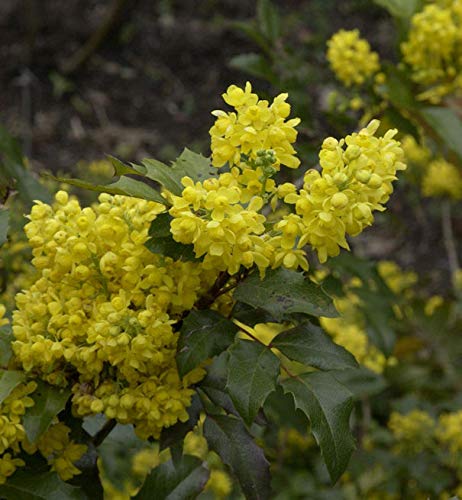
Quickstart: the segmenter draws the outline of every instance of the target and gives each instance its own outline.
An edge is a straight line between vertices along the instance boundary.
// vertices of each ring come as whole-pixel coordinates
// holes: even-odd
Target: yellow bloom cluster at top
[[[71,385],[73,394],[73,409],[76,415],[82,416],[104,412],[108,418],[115,418],[121,423],[133,423],[140,437],[157,436],[163,427],[188,418],[186,410],[193,392],[188,385],[202,376],[202,371],[191,372],[186,379],[180,380],[175,362],[177,336],[172,327],[183,311],[191,309],[199,295],[216,277],[216,271],[204,271],[201,265],[177,261],[151,253],[144,245],[148,237],[149,224],[164,207],[156,203],[120,196],[100,195],[98,205],[82,209],[77,201],[62,191],[56,194],[56,203],[52,206],[38,202],[32,209],[29,222],[25,229],[33,250],[33,265],[40,272],[37,282],[16,297],[17,309],[13,314],[14,354],[25,372],[59,386]]]
[[[331,67],[339,81],[349,87],[355,85],[363,85],[366,81],[374,76],[380,70],[379,57],[377,53],[371,50],[368,41],[360,37],[359,29],[349,31],[345,30],[341,30],[334,34],[327,44],[328,45],[327,58]]]
[[[424,7],[422,11],[413,16],[407,40],[401,44],[401,49],[405,62],[411,67],[413,80],[417,83],[430,88],[420,94],[419,98],[427,100],[437,104],[445,95],[462,90],[462,0],[453,0],[448,2],[432,3]]]
[[[210,131],[213,166],[222,167],[227,161],[230,166],[241,164],[243,154],[255,161],[257,150],[273,150],[276,157],[275,167],[281,164],[291,168],[297,168],[300,162],[292,145],[298,136],[294,127],[300,123],[300,119],[296,118],[286,121],[291,109],[290,105],[286,102],[288,94],[284,93],[277,96],[270,105],[268,101],[259,99],[257,94],[253,93],[251,85],[248,81],[244,90],[232,84],[223,95],[224,101],[235,109],[235,112],[228,113],[218,110],[211,113],[218,118]]]

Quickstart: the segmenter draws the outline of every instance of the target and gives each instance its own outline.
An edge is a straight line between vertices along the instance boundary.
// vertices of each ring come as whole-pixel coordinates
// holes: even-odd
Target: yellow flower
[[[392,412],[388,425],[396,441],[396,448],[398,452],[418,453],[430,445],[434,437],[435,429],[435,420],[427,413],[420,410],[413,410],[405,415],[396,412]]]
[[[359,30],[339,30],[327,43],[328,47],[327,58],[337,78],[348,87],[354,85],[362,85],[376,73],[380,70],[379,59],[378,54],[370,49],[369,43],[360,37]],[[359,101],[354,103],[355,109],[358,109],[357,105]]]
[[[455,200],[459,200],[462,199],[462,176],[457,167],[441,158],[435,160],[430,163],[422,181],[422,191],[425,196],[447,196]]]

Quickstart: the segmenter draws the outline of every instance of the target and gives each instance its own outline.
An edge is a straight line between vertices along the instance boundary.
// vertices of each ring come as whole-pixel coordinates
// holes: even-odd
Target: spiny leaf
[[[228,465],[238,480],[246,499],[251,500],[265,500],[271,497],[269,464],[265,457],[263,452],[255,443],[240,419],[231,416],[219,415],[208,415],[205,420],[203,429],[204,435],[211,449],[219,455],[224,463]]]
[[[183,455],[177,462],[169,461],[160,465],[154,469],[146,479],[142,488],[135,498],[137,500],[184,500],[195,499],[201,492],[204,488],[209,477],[209,471],[203,464],[201,460],[196,457],[188,455]]]
[[[295,378],[290,378],[283,381],[282,386],[286,392],[290,392],[293,396],[296,407],[301,409],[310,419],[312,431],[320,448],[332,481],[336,482],[347,467],[351,455],[354,449],[354,442],[349,427],[349,419],[353,406],[352,394],[330,374],[323,372],[315,372],[302,374]]]
[[[252,423],[266,398],[276,388],[276,381],[279,374],[280,361],[267,347],[257,342],[238,339],[229,351],[230,355],[228,365],[227,391],[240,415],[248,425]]]
[[[1,369],[0,372],[0,404],[4,401],[15,387],[25,380],[25,373],[20,371],[6,370]]]
[[[0,498],[7,500],[88,500],[88,498],[81,489],[72,486],[61,480],[55,472],[36,472],[29,470],[18,470],[8,479],[6,483],[0,485]]]
[[[271,342],[271,346],[276,348],[290,359],[308,365],[324,370],[351,368],[359,366],[353,355],[341,346],[333,342],[332,338],[320,328],[315,326],[308,322],[304,322],[298,326],[277,335],[275,339]]]
[[[180,337],[178,343],[177,363],[180,376],[183,376],[196,367],[205,360],[217,355],[228,348],[233,342],[238,329],[236,325],[226,318],[214,311],[208,310],[197,311],[193,310],[185,319],[180,331]]]
[[[159,183],[172,193],[179,196],[182,192],[184,188],[180,180],[186,176],[190,177],[194,182],[203,181],[206,179],[217,175],[216,170],[211,165],[210,160],[185,148],[181,155],[175,161],[170,167],[155,159],[143,159],[142,163],[146,170],[146,177]]]
[[[234,294],[235,299],[257,308],[261,308],[268,312],[278,320],[282,320],[294,313],[299,313],[316,316],[333,317],[338,316],[331,298],[324,292],[320,286],[307,279],[300,273],[282,268],[267,271],[265,278],[261,280],[258,273],[253,273],[238,285]]]
[[[28,408],[24,416],[24,425],[27,437],[30,443],[34,444],[43,433],[47,430],[55,416],[63,410],[68,399],[71,393],[69,389],[60,389],[45,383],[44,381],[37,380],[38,387],[31,395],[35,403],[33,407]]]
[[[97,192],[113,194],[114,195],[123,195],[135,197],[164,204],[166,203],[165,199],[154,189],[144,182],[144,181],[124,176],[120,177],[117,181],[106,185],[99,185],[78,179],[62,177],[58,177],[48,174],[42,174],[42,176],[51,178],[56,181],[69,184],[81,188]]]

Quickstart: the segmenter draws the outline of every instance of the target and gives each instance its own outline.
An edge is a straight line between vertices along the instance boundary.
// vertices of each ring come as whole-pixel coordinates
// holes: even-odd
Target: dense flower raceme
[[[192,372],[187,379],[180,380],[175,363],[176,337],[172,325],[183,311],[191,309],[198,296],[216,276],[216,272],[204,270],[201,265],[179,262],[152,253],[145,247],[150,223],[164,207],[158,204],[126,197],[101,195],[100,203],[91,208],[82,209],[77,201],[61,191],[56,196],[54,207],[39,203],[33,207],[26,232],[33,250],[33,264],[40,273],[40,278],[28,289],[16,296],[17,308],[13,316],[13,329],[15,340],[12,345],[17,360],[26,372],[56,385],[72,385],[74,413],[79,416],[104,412],[108,418],[115,418],[122,423],[134,423],[139,436],[158,436],[161,429],[187,417],[186,409],[193,391],[187,385],[201,377],[202,371]]]
[[[403,137],[402,145],[405,157],[410,167],[407,175],[421,186],[422,195],[430,197],[446,197],[457,201],[462,199],[462,173],[458,167],[441,157],[434,156],[431,150],[425,145],[420,144],[411,136],[407,135]]]
[[[436,103],[445,95],[462,90],[462,2],[458,0],[452,0],[448,2],[433,2],[425,7],[422,11],[413,16],[407,40],[401,44],[404,61],[411,67],[413,81],[429,88],[418,96]]]
[[[355,85],[362,85],[368,80],[378,73],[380,69],[379,58],[378,54],[370,49],[370,45],[366,40],[361,38],[359,31],[356,29],[351,31],[341,30],[334,34],[327,44],[328,45],[327,58],[331,67],[339,81],[349,87]]]

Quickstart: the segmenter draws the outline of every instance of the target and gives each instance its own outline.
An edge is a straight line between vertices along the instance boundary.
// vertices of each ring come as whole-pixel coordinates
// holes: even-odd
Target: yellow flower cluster
[[[401,142],[405,157],[408,164],[414,165],[418,167],[425,168],[430,161],[432,157],[432,153],[430,149],[424,145],[418,143],[415,138],[411,135],[406,135],[402,138]]]
[[[35,445],[31,445],[27,441],[23,444],[23,448],[30,454],[36,453],[37,449],[47,461],[53,471],[56,471],[60,478],[65,481],[70,479],[81,472],[74,464],[82,457],[87,450],[87,446],[75,443],[69,436],[70,430],[63,422],[58,422],[51,425],[46,432],[42,434]]]
[[[277,96],[270,105],[268,101],[259,99],[256,93],[252,93],[251,83],[247,82],[244,90],[236,85],[231,85],[223,96],[224,101],[235,109],[235,112],[228,113],[218,110],[211,113],[218,118],[210,130],[212,157],[213,165],[220,167],[227,163],[231,166],[240,164],[243,156],[256,161],[258,150],[273,150],[276,157],[276,169],[281,164],[291,168],[297,168],[300,163],[299,159],[295,156],[296,152],[292,145],[296,141],[297,133],[294,127],[301,122],[298,118],[286,120],[290,113],[290,106],[286,101],[288,94],[284,93]]]
[[[374,119],[367,127],[340,140],[329,138],[324,141],[319,157],[322,171],[308,170],[305,175],[303,189],[298,193],[290,193],[283,198],[286,203],[294,204],[296,215],[292,214],[284,218],[282,224],[287,221],[292,231],[283,236],[282,245],[284,249],[298,239],[297,248],[303,248],[307,243],[316,249],[321,263],[325,262],[329,256],[339,255],[340,247],[350,249],[346,240],[346,235],[356,236],[366,227],[373,224],[373,210],[385,211],[384,206],[393,190],[392,184],[398,170],[404,170],[403,153],[399,142],[393,139],[397,131],[389,129],[383,137],[374,137],[380,123]]]
[[[455,457],[459,457],[459,463],[462,469],[462,462],[460,462],[460,458],[462,457],[462,435],[461,431],[462,427],[462,410],[457,412],[444,414],[439,417],[438,426],[436,433],[436,437],[440,443],[448,448],[451,454]]]
[[[413,294],[412,287],[418,283],[418,275],[413,271],[405,271],[396,263],[392,261],[387,261],[385,260],[378,262],[377,267],[379,274],[386,283],[389,289],[396,295],[405,295],[409,298]]]
[[[377,53],[372,51],[368,42],[360,37],[359,29],[349,31],[345,30],[341,30],[334,34],[331,39],[327,42],[328,47],[327,58],[333,71],[338,79],[347,86],[357,85],[361,85],[371,78],[380,70],[379,57]]]
[[[23,460],[18,458],[13,457],[20,452],[20,445],[24,446],[26,438],[25,430],[22,421],[26,409],[34,405],[34,401],[29,395],[35,391],[37,384],[34,382],[20,384],[14,388],[8,396],[3,401],[0,405],[0,484],[5,483],[6,479],[14,473],[17,467],[26,465]]]
[[[440,196],[446,196],[456,200],[462,200],[462,174],[456,166],[441,158],[432,161],[428,166],[422,180],[422,192],[424,196],[429,196],[433,197]]]
[[[445,95],[455,92],[460,92],[462,85],[462,1],[454,0],[444,5],[439,5],[435,3],[425,6],[423,10],[413,16],[407,40],[401,44],[401,49],[405,62],[411,67],[413,80],[419,84],[431,87],[419,95],[419,99],[428,100],[437,104]]]
[[[17,309],[13,315],[13,331],[15,340],[12,345],[17,360],[26,372],[59,386],[71,385],[73,395],[73,410],[78,417],[102,412],[121,423],[133,423],[140,437],[158,436],[162,428],[188,418],[186,410],[193,392],[188,386],[202,377],[203,370],[192,371],[183,381],[178,375],[175,359],[177,337],[172,327],[183,311],[191,309],[201,293],[207,290],[217,275],[216,271],[204,271],[201,265],[173,260],[150,252],[145,246],[151,221],[164,209],[159,204],[122,196],[100,195],[98,204],[82,209],[77,201],[62,191],[56,194],[56,202],[53,206],[37,203],[32,209],[29,222],[25,228],[34,256],[32,263],[39,272],[39,278],[31,287],[16,297]]]
[[[416,409],[404,415],[397,412],[392,412],[389,419],[388,426],[392,433],[396,442],[396,451],[406,453],[418,453],[429,446],[432,442],[436,426],[436,422],[428,413]]]

